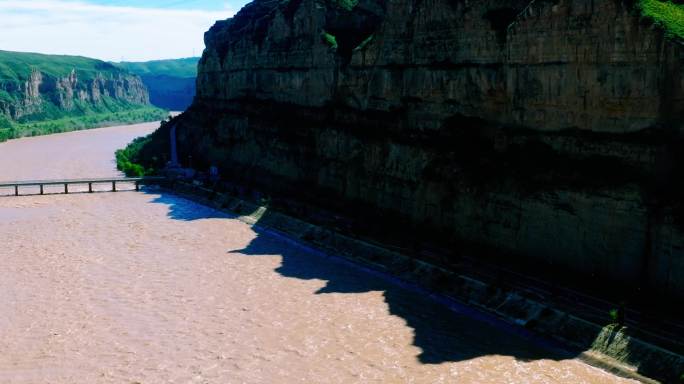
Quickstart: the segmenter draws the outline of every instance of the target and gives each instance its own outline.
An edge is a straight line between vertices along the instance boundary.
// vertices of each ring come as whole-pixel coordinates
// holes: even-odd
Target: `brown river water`
[[[424,293],[304,247],[187,200],[155,191],[11,197],[0,197],[0,383],[569,383],[629,383],[534,341],[515,329],[466,308],[450,307],[431,299]],[[150,132],[157,124],[142,124],[16,140],[0,144],[0,181],[117,176],[112,153],[135,137]]]

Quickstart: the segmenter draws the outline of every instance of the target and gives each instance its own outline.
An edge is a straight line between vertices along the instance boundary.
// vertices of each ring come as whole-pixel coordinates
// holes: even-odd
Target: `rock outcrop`
[[[131,106],[149,105],[148,91],[139,77],[97,60],[81,58],[75,58],[79,64],[84,61],[89,65],[85,70],[81,67],[76,69],[60,62],[52,63],[49,55],[27,56],[30,54],[3,52],[7,56],[15,54],[23,61],[15,67],[16,72],[11,72],[11,77],[6,74],[0,77],[0,113],[13,120],[22,121],[40,120],[60,117],[72,114],[83,114],[91,110],[103,112],[121,110]],[[64,72],[59,76],[54,72]],[[4,63],[0,57],[0,65]],[[39,57],[40,61],[33,58]]]
[[[513,268],[517,266],[549,278],[583,281],[607,291],[647,291],[678,298],[684,298],[684,229],[680,202],[684,117],[684,46],[641,17],[629,0],[362,0],[358,2],[337,0],[255,0],[233,18],[219,22],[205,35],[206,49],[199,68],[197,96],[191,109],[176,120],[181,156],[200,166],[218,165],[225,178],[322,206],[356,221],[355,228],[388,228],[399,221],[417,230],[406,232],[442,243],[491,250],[486,257]]]

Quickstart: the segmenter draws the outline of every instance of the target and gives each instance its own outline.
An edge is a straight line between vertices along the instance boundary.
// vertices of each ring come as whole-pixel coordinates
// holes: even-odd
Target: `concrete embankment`
[[[512,324],[521,327],[522,332],[530,332],[567,349],[589,364],[597,366],[623,377],[634,379],[647,383],[677,383],[684,372],[684,356],[678,348],[678,341],[660,339],[646,330],[615,324],[602,323],[574,313],[589,313],[589,310],[572,310],[556,304],[555,300],[532,286],[511,285],[500,279],[496,281],[455,272],[370,242],[356,238],[274,211],[267,206],[191,184],[175,183],[171,189],[175,192],[191,199],[235,215],[242,221],[268,231],[283,235],[297,242],[322,250],[328,254],[340,256],[366,268],[393,276],[405,282],[427,289],[442,299],[469,305],[496,316]],[[577,302],[575,308],[590,307],[589,303]]]

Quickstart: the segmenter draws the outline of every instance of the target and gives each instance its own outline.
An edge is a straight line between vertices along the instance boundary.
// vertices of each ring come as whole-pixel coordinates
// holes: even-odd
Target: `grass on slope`
[[[34,68],[39,70],[44,74],[55,77],[62,77],[67,76],[74,69],[81,80],[87,80],[92,78],[99,72],[121,72],[122,70],[107,62],[89,58],[77,56],[49,55],[31,53],[0,51],[0,80],[8,80],[13,81],[26,80]]]
[[[116,63],[114,64],[137,75],[163,75],[182,78],[192,78],[197,76],[197,68],[200,58],[195,57],[191,58],[164,60],[159,60],[144,62],[127,62]]]
[[[72,131],[108,126],[129,124],[153,121],[159,121],[165,119],[168,115],[168,111],[153,107],[143,106],[135,109],[106,113],[97,113],[80,116],[66,117],[58,119],[46,121],[23,123],[13,123],[0,114],[0,142],[17,138],[67,132]]]
[[[99,114],[108,114],[128,111],[141,108],[147,106],[113,98],[109,96],[102,96],[100,103],[95,104],[78,100],[73,100],[74,108],[70,110],[65,110],[60,108],[54,104],[44,99],[40,111],[29,115],[23,116],[18,119],[17,123],[23,124],[42,121],[57,120],[65,118],[77,118],[90,115]]]
[[[676,4],[669,1],[655,0],[639,0],[639,6],[643,15],[647,17],[663,27],[670,36],[684,39],[684,4]]]

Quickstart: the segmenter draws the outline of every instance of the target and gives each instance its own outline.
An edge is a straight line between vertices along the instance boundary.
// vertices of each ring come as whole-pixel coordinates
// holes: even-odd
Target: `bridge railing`
[[[164,184],[168,179],[164,177],[115,177],[111,178],[70,179],[50,180],[41,180],[19,181],[4,182],[0,181],[0,190],[5,189],[13,189],[13,195],[18,196],[22,195],[22,190],[26,187],[38,187],[40,196],[46,193],[45,187],[50,186],[57,186],[64,185],[63,194],[70,194],[69,186],[74,185],[79,185],[88,186],[87,192],[91,193],[96,192],[92,186],[106,184],[111,185],[111,192],[117,192],[117,184],[125,183],[134,185],[136,191],[140,190],[140,185],[159,185]],[[102,192],[102,190],[98,190],[97,192]]]

